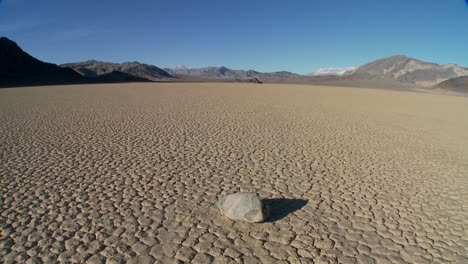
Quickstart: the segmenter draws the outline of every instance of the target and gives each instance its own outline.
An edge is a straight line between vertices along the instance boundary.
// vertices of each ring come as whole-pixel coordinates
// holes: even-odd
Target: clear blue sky
[[[360,65],[375,59],[396,54],[402,54],[437,63],[456,63],[468,67],[468,6],[465,0],[339,0],[268,1],[226,0],[137,0],[131,1],[109,0],[0,0],[0,36],[6,36],[17,42],[28,52],[39,59],[55,63],[73,62],[94,59],[116,62],[129,61],[140,61],[162,67],[170,67],[180,64],[196,67],[200,66],[221,65],[236,69],[254,69],[262,71],[286,70],[299,73],[308,73],[320,67],[338,67]]]

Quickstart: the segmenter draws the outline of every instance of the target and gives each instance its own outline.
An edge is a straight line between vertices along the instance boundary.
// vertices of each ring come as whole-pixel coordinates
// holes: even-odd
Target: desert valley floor
[[[461,97],[394,91],[298,85],[207,83],[84,85],[0,89],[0,261],[6,263],[72,262],[81,263],[212,263],[468,263],[468,97]],[[273,216],[265,223],[253,224],[231,221],[221,215],[215,204],[219,195],[238,191],[256,192],[270,204]]]

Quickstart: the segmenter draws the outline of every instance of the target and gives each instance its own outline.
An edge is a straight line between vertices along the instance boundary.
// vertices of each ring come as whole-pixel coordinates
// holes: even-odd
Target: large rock
[[[259,196],[255,193],[237,193],[221,197],[218,202],[218,206],[222,213],[227,217],[233,220],[239,220],[248,222],[253,223],[261,222],[265,220],[269,215],[269,208],[265,205],[263,203]]]

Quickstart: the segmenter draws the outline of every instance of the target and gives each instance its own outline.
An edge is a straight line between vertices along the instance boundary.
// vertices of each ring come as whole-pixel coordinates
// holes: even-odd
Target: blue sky
[[[130,1],[108,0],[86,0],[76,1],[54,0],[0,0],[0,36],[6,36],[15,41],[33,56],[48,62],[61,63],[95,59],[114,62],[137,61],[153,64],[160,67],[170,67],[181,64],[193,67],[215,65],[223,65],[230,68],[269,71],[286,70],[299,73],[308,73],[320,67],[339,67],[360,65],[376,59],[397,54],[403,54],[423,60],[439,63],[456,63],[468,67],[468,6],[465,0],[394,0],[390,1],[360,0],[249,1],[205,0],[140,0]]]

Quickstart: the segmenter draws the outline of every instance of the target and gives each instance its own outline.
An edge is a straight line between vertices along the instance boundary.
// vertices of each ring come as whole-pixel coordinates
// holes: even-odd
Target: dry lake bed
[[[468,263],[468,98],[451,96],[394,91],[298,85],[208,83],[79,85],[0,89],[0,260],[5,263],[51,263],[55,262],[90,263],[340,263]],[[252,224],[232,221],[221,215],[216,205],[218,195],[239,192],[257,192],[271,206],[271,217],[264,223]]]

